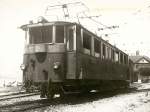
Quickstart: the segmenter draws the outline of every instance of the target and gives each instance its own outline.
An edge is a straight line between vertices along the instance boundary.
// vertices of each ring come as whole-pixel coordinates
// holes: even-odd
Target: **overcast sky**
[[[149,31],[150,23],[150,1],[146,0],[82,0],[83,3],[90,8],[91,12],[95,12],[99,13],[100,17],[96,19],[105,25],[111,26],[112,25],[117,25],[120,27],[115,29],[98,32],[98,34],[102,35],[104,34],[108,34],[108,37],[103,37],[104,39],[108,39],[111,43],[116,45],[116,46],[130,54],[134,54],[136,50],[139,50],[141,55],[145,55],[150,56],[150,35]],[[77,2],[74,0],[19,0],[0,0],[0,56],[0,78],[5,76],[6,77],[12,77],[17,79],[21,79],[21,73],[20,66],[22,62],[23,57],[24,41],[24,32],[20,29],[18,27],[24,24],[27,24],[29,20],[36,19],[38,18],[38,16],[44,15],[45,10],[48,5],[53,5],[71,2]],[[100,25],[98,25],[94,28],[103,27]],[[84,25],[84,21],[82,20],[82,21]]]

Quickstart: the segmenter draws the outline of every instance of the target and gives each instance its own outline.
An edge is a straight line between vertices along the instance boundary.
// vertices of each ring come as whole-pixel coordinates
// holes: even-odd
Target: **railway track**
[[[19,92],[15,92],[17,93],[8,94],[4,95],[0,95],[0,112],[11,112],[15,111],[13,112],[17,111],[18,112],[32,108],[37,108],[41,106],[39,105],[38,105],[41,100],[39,96],[40,93],[39,92],[33,93]]]
[[[0,105],[0,112],[23,112],[21,111],[27,112],[31,110],[34,110],[39,109],[45,107],[51,106],[53,107],[54,105],[61,104],[68,104],[68,105],[72,104],[76,104],[80,103],[89,102],[99,99],[101,99],[113,96],[119,94],[124,94],[138,92],[142,92],[149,91],[149,89],[143,89],[139,91],[140,90],[125,89],[127,90],[122,89],[124,90],[120,90],[109,92],[105,92],[105,94],[101,93],[91,93],[84,95],[86,94],[79,96],[71,95],[67,95],[67,96],[64,100],[60,100],[60,98],[57,98],[51,101],[47,99],[37,99],[37,98],[33,100],[22,100],[18,102],[19,101],[12,103],[8,104],[7,102],[5,105]],[[2,102],[7,100],[16,99],[22,97],[28,97],[30,99],[29,96],[32,96],[40,94],[38,93],[33,93],[29,94],[25,93],[18,94],[20,93],[16,93],[14,94],[9,96],[9,95],[2,96],[4,97],[2,99],[0,95],[0,101]]]
[[[21,92],[17,93],[14,93],[6,95],[1,95],[0,97],[0,101],[8,100],[13,99],[25,97],[37,95],[41,94],[39,92],[33,93],[29,93],[23,92],[19,93]]]
[[[84,94],[77,96],[79,95],[66,95],[68,96],[64,98],[66,99],[61,100],[60,98],[56,98],[50,101],[51,100],[45,99],[36,99],[31,101],[27,100],[29,101],[24,101],[16,102],[12,104],[7,104],[0,106],[0,110],[1,110],[0,112],[28,112],[35,110],[40,109],[44,107],[45,108],[50,106],[51,108],[52,106],[52,110],[55,106],[55,105],[62,104],[70,105],[71,104],[78,104],[82,103],[81,104],[86,102],[90,102],[94,101],[98,99],[102,99],[110,97],[119,94],[117,93],[123,94],[127,92],[128,93],[127,91],[123,91],[121,90],[119,91],[105,92],[105,94],[101,93],[92,93]]]
[[[21,94],[27,93],[25,91],[21,91],[19,92],[10,93],[6,94],[0,95],[0,99],[1,98],[8,96]]]
[[[13,104],[3,105],[5,106],[0,106],[0,108],[1,112],[11,112],[9,111],[14,112],[18,112],[25,111],[38,108],[44,107],[50,105],[49,102],[49,100],[45,99],[37,99],[39,100],[29,101],[17,102]]]

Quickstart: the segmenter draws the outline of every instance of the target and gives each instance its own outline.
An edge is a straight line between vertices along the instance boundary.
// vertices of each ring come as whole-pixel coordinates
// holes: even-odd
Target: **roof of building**
[[[150,63],[150,58],[146,56],[142,56],[138,55],[139,56],[132,56],[128,57],[132,60],[130,61],[133,61],[133,63],[137,63],[141,60],[144,59]]]

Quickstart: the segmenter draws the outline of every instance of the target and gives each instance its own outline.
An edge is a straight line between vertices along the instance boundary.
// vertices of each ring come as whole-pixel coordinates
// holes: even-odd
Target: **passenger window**
[[[111,58],[112,55],[111,54],[112,51],[110,47],[109,50],[109,58],[111,61],[112,56]]]
[[[124,54],[120,53],[120,63],[123,63],[123,55]]]
[[[114,51],[115,50],[111,49],[111,60],[114,61]]]
[[[56,43],[64,43],[64,26],[56,26]]]
[[[127,64],[128,62],[128,58],[125,54],[124,56],[124,63]]]
[[[106,47],[104,43],[103,46],[103,53],[102,58],[105,59],[106,57]]]
[[[115,62],[119,62],[119,52],[115,52]]]
[[[82,51],[81,47],[82,49],[82,45],[81,32],[81,27],[77,26],[76,27],[76,34],[77,44],[76,42],[77,46],[77,49],[80,51]]]
[[[85,54],[89,54],[90,56],[91,52],[91,36],[84,32],[83,33],[83,44],[84,52]]]
[[[111,59],[111,54],[110,49],[111,48],[107,47],[107,59]]]
[[[94,53],[95,57],[100,57],[100,42],[96,39],[94,39]]]

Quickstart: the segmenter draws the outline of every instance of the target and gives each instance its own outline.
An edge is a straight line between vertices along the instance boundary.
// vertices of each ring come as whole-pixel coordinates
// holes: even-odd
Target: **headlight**
[[[49,21],[47,20],[42,16],[39,16],[38,19],[38,23],[45,23]]]
[[[58,65],[54,65],[54,69],[58,69],[60,67]]]
[[[42,22],[44,18],[41,16],[39,17],[38,18],[38,23],[42,23]]]
[[[20,70],[25,70],[26,67],[25,64],[21,64],[20,68],[22,69]]]
[[[60,62],[55,62],[53,67],[55,70],[59,69],[60,65]]]

